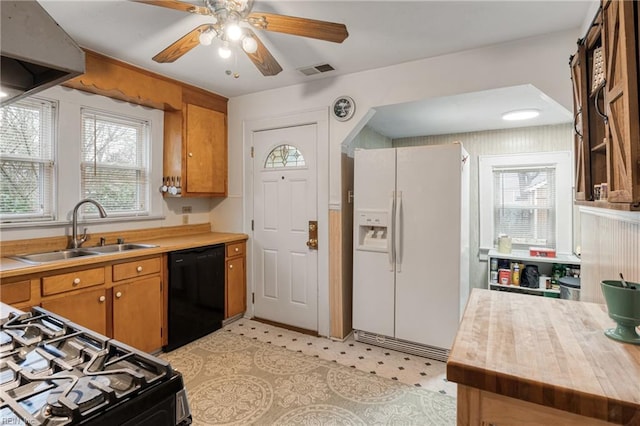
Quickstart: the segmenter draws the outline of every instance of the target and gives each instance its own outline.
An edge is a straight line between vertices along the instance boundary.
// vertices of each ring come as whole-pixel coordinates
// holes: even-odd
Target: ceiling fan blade
[[[211,26],[208,24],[204,24],[199,26],[157,54],[152,58],[155,62],[162,63],[168,63],[173,62],[188,52],[199,44],[199,35]]]
[[[256,28],[265,30],[318,39],[338,43],[342,43],[348,36],[348,32],[346,26],[342,24],[290,16],[259,12],[253,12],[247,17],[247,21]]]
[[[190,3],[187,3],[175,0],[129,0],[131,1],[141,3],[173,9],[191,13],[194,13],[202,15],[211,15],[210,11],[207,7],[194,5]]]
[[[243,28],[246,37],[248,35],[253,37],[257,44],[257,49],[255,53],[245,53],[264,76],[272,76],[276,75],[282,71],[282,67],[280,65],[260,40],[255,34],[254,32],[247,28]]]

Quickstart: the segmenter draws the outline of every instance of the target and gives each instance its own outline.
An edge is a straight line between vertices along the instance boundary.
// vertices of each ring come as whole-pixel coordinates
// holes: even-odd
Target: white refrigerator
[[[451,348],[469,292],[469,156],[460,143],[453,144],[395,148],[356,150],[354,162],[354,250],[353,281],[353,326],[357,340],[363,341],[438,359],[446,359]]]

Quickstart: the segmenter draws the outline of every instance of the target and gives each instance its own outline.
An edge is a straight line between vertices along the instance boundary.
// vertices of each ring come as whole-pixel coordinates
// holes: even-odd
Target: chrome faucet
[[[82,237],[78,239],[77,234],[77,218],[79,207],[83,204],[90,203],[96,206],[99,212],[101,218],[105,218],[107,214],[103,207],[96,201],[92,199],[87,198],[78,202],[75,206],[73,210],[72,223],[72,239],[71,244],[72,248],[79,248],[87,239],[87,228],[84,228]]]

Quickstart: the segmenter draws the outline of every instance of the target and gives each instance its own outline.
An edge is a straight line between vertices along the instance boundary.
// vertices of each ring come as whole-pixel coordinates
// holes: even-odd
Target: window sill
[[[104,218],[86,219],[79,220],[77,224],[109,224],[127,222],[132,222],[158,220],[165,220],[165,215],[149,215],[147,216],[119,217],[117,216]],[[73,225],[71,221],[47,221],[45,222],[13,222],[1,223],[0,227],[4,229],[53,228],[65,227]]]

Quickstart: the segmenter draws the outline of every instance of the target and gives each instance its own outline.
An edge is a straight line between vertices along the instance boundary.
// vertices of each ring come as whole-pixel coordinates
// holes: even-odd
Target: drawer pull
[[[80,284],[81,280],[80,278],[75,278],[73,281],[73,285],[77,285]]]
[[[120,298],[122,295],[122,293],[118,291],[116,294],[116,298]]]
[[[142,272],[143,268],[142,266],[139,266],[136,268],[137,272]]]
[[[237,246],[235,249],[235,252],[239,252],[239,248]]]
[[[105,302],[106,299],[105,296],[100,296],[99,298],[99,302]]]
[[[233,264],[230,264],[229,267],[229,269],[233,269]]]

